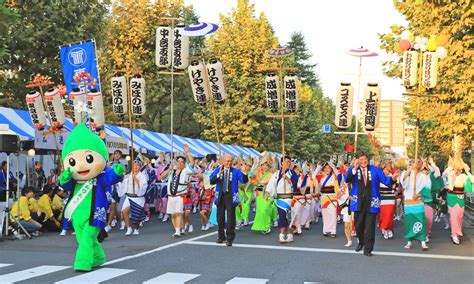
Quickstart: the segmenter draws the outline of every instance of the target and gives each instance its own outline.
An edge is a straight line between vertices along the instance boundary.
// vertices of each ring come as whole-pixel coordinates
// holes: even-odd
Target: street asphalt
[[[322,236],[322,223],[313,224],[310,230],[303,230],[303,234],[295,237],[295,243],[282,245],[278,244],[278,233],[276,228],[268,235],[262,235],[245,227],[238,231],[233,247],[215,244],[217,236],[216,227],[206,232],[201,231],[197,212],[194,216],[194,233],[175,239],[171,237],[172,231],[171,224],[158,221],[156,215],[140,231],[139,236],[125,236],[123,231],[114,228],[103,243],[108,259],[106,264],[89,273],[74,272],[72,268],[75,253],[76,243],[74,235],[60,236],[56,233],[46,233],[32,239],[0,241],[0,283],[16,282],[21,283],[82,283],[102,282],[107,283],[187,283],[390,283],[474,283],[474,230],[465,228],[461,246],[453,245],[449,239],[449,231],[443,229],[444,223],[434,223],[429,251],[422,252],[418,241],[411,250],[404,249],[405,242],[402,222],[395,222],[395,239],[385,240],[378,233],[373,256],[367,257],[354,251],[355,244],[350,248],[344,248],[345,240],[342,224],[338,225],[338,236],[334,239]]]

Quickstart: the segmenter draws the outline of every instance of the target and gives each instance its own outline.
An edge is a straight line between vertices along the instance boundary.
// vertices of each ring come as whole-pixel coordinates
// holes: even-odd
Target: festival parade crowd
[[[232,246],[237,230],[247,227],[259,234],[267,235],[273,230],[279,230],[278,243],[283,244],[297,241],[294,235],[310,234],[311,225],[322,221],[322,234],[331,239],[338,235],[337,224],[344,223],[345,247],[352,247],[356,236],[355,249],[371,257],[377,230],[387,241],[403,234],[406,241],[405,248],[410,249],[419,241],[422,250],[427,250],[431,236],[433,223],[443,221],[447,239],[456,245],[461,245],[465,194],[471,192],[474,179],[467,165],[459,158],[449,158],[447,166],[442,172],[431,158],[413,161],[405,170],[396,169],[393,161],[375,160],[374,165],[369,164],[370,157],[361,150],[351,162],[339,162],[337,166],[330,162],[302,162],[285,155],[279,160],[266,151],[256,159],[226,155],[220,160],[193,157],[185,145],[185,155],[177,155],[174,160],[162,152],[155,163],[140,154],[132,161],[131,171],[123,177],[122,181],[106,189],[108,212],[103,212],[105,221],[98,237],[100,242],[114,230],[122,230],[126,236],[137,235],[155,213],[161,222],[171,221],[173,229],[171,236],[175,238],[192,233],[199,225],[201,231],[206,231],[215,226],[219,227],[217,242]],[[44,173],[38,174],[33,186],[24,186],[21,197],[12,205],[10,221],[15,222],[18,215],[23,227],[36,237],[44,231],[56,231],[64,235],[73,228],[63,212],[69,196],[52,173],[47,180]],[[108,165],[126,164],[120,151],[116,151]],[[6,168],[3,162],[0,177],[0,187],[4,190],[6,183]],[[394,232],[394,222],[404,222],[404,232]],[[200,225],[193,223],[192,214],[199,214]],[[41,165],[35,165],[35,172],[41,173]],[[35,193],[42,196],[37,200]]]

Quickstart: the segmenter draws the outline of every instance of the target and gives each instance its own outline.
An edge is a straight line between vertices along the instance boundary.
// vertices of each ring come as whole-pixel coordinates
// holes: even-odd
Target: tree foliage
[[[147,113],[143,118],[146,123],[146,128],[152,130],[165,133],[170,131],[170,98],[170,75],[161,75],[155,64],[155,45],[156,27],[171,23],[161,18],[166,17],[182,17],[186,25],[197,21],[197,17],[191,8],[184,5],[184,1],[178,0],[151,1],[147,0],[122,0],[113,2],[111,15],[107,18],[104,43],[101,49],[101,64],[106,84],[104,89],[110,91],[109,80],[114,74],[114,70],[141,70],[146,80],[146,97]],[[196,109],[189,86],[187,74],[183,76],[174,76],[174,111],[175,133],[186,136],[195,137],[199,135],[202,127],[195,121],[193,114]],[[202,41],[193,41],[193,46],[198,48]]]
[[[276,46],[277,42],[270,25],[263,13],[256,17],[254,5],[249,4],[247,0],[239,0],[237,5],[228,16],[220,15],[221,24],[219,29],[213,34],[208,43],[210,51],[214,54],[218,54],[225,67],[227,92],[229,96],[224,104],[216,106],[220,135],[222,142],[260,148],[264,148],[272,144],[273,135],[269,133],[271,128],[271,121],[265,118],[266,112],[264,89],[264,70],[271,66],[271,61],[267,54],[268,50]],[[215,133],[212,128],[213,120],[210,108],[206,107],[203,113],[195,115],[199,122],[208,127],[203,133],[205,137],[215,139]]]
[[[408,27],[392,26],[390,33],[380,35],[381,47],[388,52],[395,53],[395,45],[399,42],[401,32],[407,29],[416,35],[425,36],[433,35],[450,37],[446,48],[449,54],[446,58],[439,60],[438,75],[438,86],[431,90],[426,90],[426,94],[432,95],[437,98],[421,98],[421,124],[424,140],[420,145],[421,152],[439,151],[440,154],[445,156],[450,154],[453,135],[461,135],[464,139],[463,149],[468,148],[473,137],[474,113],[473,109],[474,101],[474,96],[472,92],[472,84],[474,75],[473,48],[474,41],[472,9],[471,1],[464,0],[454,1],[419,1],[394,1],[395,8],[404,15],[409,23]],[[392,77],[401,77],[401,60],[386,62],[386,74]],[[415,98],[410,98],[409,108],[413,114],[416,109]]]
[[[312,64],[310,60],[312,56],[309,52],[307,48],[304,36],[302,32],[294,32],[291,34],[291,38],[286,47],[292,48],[294,51],[295,67],[299,69],[296,73],[300,80],[305,84],[314,89],[319,87],[319,80],[317,74],[316,76],[315,68],[318,64]]]
[[[143,74],[146,80],[146,98],[147,112],[143,119],[148,129],[164,133],[170,132],[170,75],[161,75],[155,64],[155,35],[157,26],[168,23],[162,17],[182,17],[186,25],[199,21],[192,7],[184,5],[184,0],[122,0],[108,1],[86,0],[80,1],[12,1],[14,6],[0,6],[0,37],[3,41],[0,51],[2,57],[2,46],[11,51],[0,65],[0,88],[8,99],[0,103],[11,108],[24,105],[25,84],[37,73],[51,76],[55,84],[62,81],[58,46],[92,38],[96,39],[100,73],[106,112],[107,122],[115,123],[121,120],[111,112],[110,80],[117,70],[135,70]],[[226,87],[229,97],[223,105],[215,105],[221,142],[252,147],[281,153],[281,118],[270,119],[266,117],[270,112],[266,105],[264,80],[267,70],[281,65],[285,67],[298,67],[300,107],[297,113],[300,117],[285,120],[285,131],[286,153],[298,158],[327,160],[331,154],[343,152],[345,141],[332,134],[325,134],[320,131],[324,124],[330,124],[335,129],[333,122],[335,108],[331,100],[323,95],[303,34],[299,32],[293,33],[287,45],[295,50],[294,55],[281,60],[268,57],[267,52],[279,43],[268,20],[263,13],[256,15],[254,5],[248,0],[238,0],[235,8],[227,15],[220,15],[221,23],[219,29],[205,43],[202,37],[191,38],[191,55],[218,54],[225,68]],[[188,76],[174,76],[174,94],[175,134],[191,137],[203,137],[216,141],[211,107],[200,107],[194,102]],[[363,136],[359,141],[359,148],[367,150],[371,144]],[[355,143],[350,137],[349,143]]]
[[[10,107],[26,107],[24,96],[27,92],[25,85],[38,73],[52,77],[53,82],[57,84],[62,81],[62,77],[58,47],[62,45],[92,38],[99,40],[99,33],[103,26],[103,20],[107,12],[108,1],[85,0],[81,1],[33,1],[20,0],[12,2],[12,6],[7,6],[8,14],[15,13],[20,19],[11,23],[8,27],[7,36],[2,44],[10,51],[0,66],[0,70],[4,71],[0,75],[0,89],[5,97],[1,103]]]
[[[8,28],[12,25],[18,21],[18,15],[11,9],[10,9],[5,0],[0,0],[0,57],[0,63],[11,54],[8,48],[5,43],[7,39],[10,35],[11,30]]]

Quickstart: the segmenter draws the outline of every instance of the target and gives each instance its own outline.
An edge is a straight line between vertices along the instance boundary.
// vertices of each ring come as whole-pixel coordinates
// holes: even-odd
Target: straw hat
[[[259,165],[261,165],[265,163],[269,164],[270,166],[272,163],[272,159],[271,161],[270,153],[266,151],[264,151],[261,155],[259,161]]]
[[[245,160],[245,164],[249,165],[247,166],[251,166],[253,165],[253,161],[251,157],[249,156],[247,156]]]
[[[454,169],[461,170],[464,168],[464,164],[463,160],[459,157],[456,157],[454,160]]]

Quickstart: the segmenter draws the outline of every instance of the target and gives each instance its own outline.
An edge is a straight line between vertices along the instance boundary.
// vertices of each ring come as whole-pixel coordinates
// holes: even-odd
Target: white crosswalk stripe
[[[5,283],[12,283],[30,279],[36,277],[52,273],[69,268],[71,266],[57,266],[47,265],[39,266],[19,271],[7,274],[0,275],[0,283],[4,284]]]
[[[136,270],[126,269],[110,268],[104,267],[93,271],[81,274],[55,282],[55,284],[70,284],[89,283],[87,284],[99,283],[113,279],[135,271]],[[37,277],[53,273],[70,268],[70,266],[61,266],[43,265],[7,274],[0,275],[0,284],[11,283],[27,280]],[[162,283],[183,284],[202,275],[200,274],[182,273],[168,272],[145,281],[143,284],[157,284]],[[270,279],[238,277],[235,277],[224,283],[229,284],[266,284]],[[0,268],[10,266],[13,264],[8,264],[0,263]],[[320,282],[302,282],[305,284],[322,283]]]
[[[225,283],[228,284],[263,284],[268,282],[270,280],[268,279],[251,278],[235,277]]]
[[[120,276],[135,271],[133,270],[126,269],[106,268],[102,268],[97,270],[63,280],[55,283],[59,284],[88,283],[98,283],[115,278]]]
[[[180,284],[184,284],[184,283],[200,276],[200,274],[177,273],[176,273],[166,273],[156,277],[148,280],[142,283],[145,284],[166,283]]]

